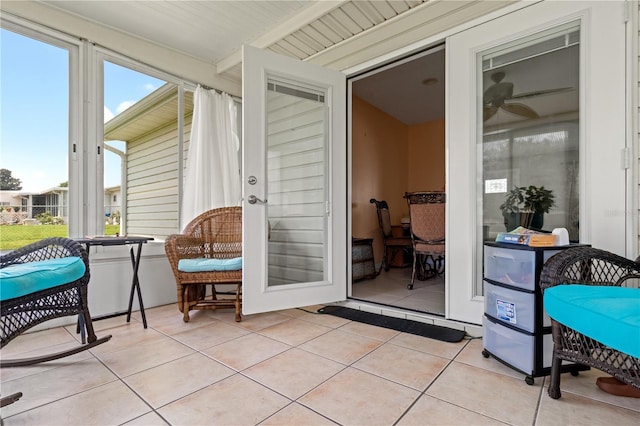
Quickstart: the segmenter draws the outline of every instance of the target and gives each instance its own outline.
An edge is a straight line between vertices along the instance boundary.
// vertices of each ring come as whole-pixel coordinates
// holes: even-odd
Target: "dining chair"
[[[410,230],[413,252],[413,266],[411,280],[407,287],[412,290],[417,275],[419,280],[425,280],[436,276],[444,271],[445,247],[445,216],[446,196],[444,192],[407,192],[404,196],[408,202],[410,218]]]
[[[390,213],[388,203],[384,200],[378,200],[371,198],[369,203],[375,204],[377,212],[378,220],[383,242],[383,254],[379,274],[383,268],[387,272],[392,266],[396,267],[392,261],[399,253],[402,255],[402,262],[398,267],[406,267],[411,264],[405,262],[405,257],[410,257],[412,246],[411,238],[403,235],[401,226],[391,225]]]

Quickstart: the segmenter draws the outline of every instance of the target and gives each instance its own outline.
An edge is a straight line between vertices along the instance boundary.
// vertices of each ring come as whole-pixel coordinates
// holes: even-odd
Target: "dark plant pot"
[[[539,230],[542,229],[544,220],[544,213],[539,212],[535,213],[503,213],[505,227],[508,233],[519,226],[522,226],[526,228]]]

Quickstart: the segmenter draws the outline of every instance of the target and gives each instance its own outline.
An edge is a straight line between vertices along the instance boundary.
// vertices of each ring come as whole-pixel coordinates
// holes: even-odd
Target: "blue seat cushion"
[[[242,257],[237,257],[229,259],[205,258],[185,259],[179,260],[178,266],[178,270],[184,272],[204,272],[242,270]]]
[[[85,274],[86,269],[82,258],[75,256],[69,257],[57,258],[12,265],[0,269],[0,300],[4,301],[72,282],[77,280]]]
[[[640,289],[608,286],[575,285],[559,285],[546,289],[543,296],[544,306],[549,316],[555,320],[587,336],[621,352],[640,358]]]

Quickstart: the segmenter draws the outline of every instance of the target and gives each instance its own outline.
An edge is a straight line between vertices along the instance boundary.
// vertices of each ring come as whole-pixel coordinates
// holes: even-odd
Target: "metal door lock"
[[[266,204],[267,202],[267,200],[262,200],[257,197],[254,195],[250,195],[248,198],[248,203],[251,204],[257,204],[255,203]]]

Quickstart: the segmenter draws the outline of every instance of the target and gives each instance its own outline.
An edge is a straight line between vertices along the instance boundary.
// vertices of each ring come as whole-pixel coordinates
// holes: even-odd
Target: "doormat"
[[[395,330],[447,342],[458,342],[462,340],[466,333],[463,331],[441,326],[433,325],[411,320],[386,316],[355,309],[338,306],[326,306],[316,311],[319,313],[332,315],[359,322]]]

